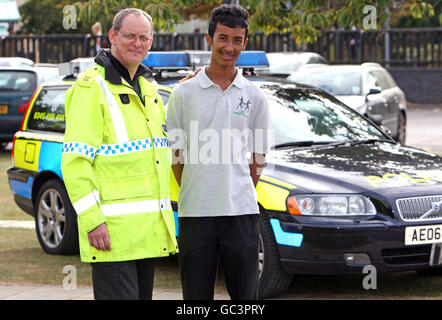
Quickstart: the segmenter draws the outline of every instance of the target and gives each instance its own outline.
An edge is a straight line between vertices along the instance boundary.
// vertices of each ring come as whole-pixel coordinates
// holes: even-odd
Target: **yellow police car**
[[[442,158],[432,153],[399,144],[372,122],[320,89],[276,79],[252,75],[248,78],[267,95],[274,132],[274,146],[267,158],[267,165],[257,186],[258,199],[260,210],[260,297],[275,296],[288,288],[294,274],[329,274],[362,273],[363,266],[372,265],[379,272],[413,270],[432,271],[440,274],[442,270]],[[44,85],[35,93],[20,130],[14,137],[13,166],[8,169],[9,182],[17,205],[35,217],[37,235],[44,250],[49,253],[60,254],[76,252],[78,244],[75,213],[66,193],[60,169],[64,124],[64,92],[73,82],[58,82]],[[209,53],[166,53],[158,54],[151,52],[145,63],[157,72],[161,95],[165,101],[178,78],[168,76],[169,72],[194,66],[197,60],[204,63]],[[252,66],[267,64],[265,54],[245,51],[237,62],[250,74]],[[176,204],[178,189],[175,182],[172,192],[172,205],[177,216]],[[159,70],[166,63],[165,70]]]

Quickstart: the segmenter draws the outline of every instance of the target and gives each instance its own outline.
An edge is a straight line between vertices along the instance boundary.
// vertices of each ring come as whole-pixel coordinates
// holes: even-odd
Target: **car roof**
[[[36,72],[36,69],[32,66],[1,66],[0,64],[0,71],[4,70],[17,71],[23,71]]]
[[[317,64],[306,65],[302,67],[302,71],[309,70],[323,70],[321,69],[328,70],[339,69],[350,70],[354,70],[356,71],[366,69],[384,69],[381,64],[369,62],[368,63],[356,64],[335,64],[331,65]]]
[[[32,66],[34,65],[34,61],[31,60],[26,58],[18,57],[0,57],[0,66]]]

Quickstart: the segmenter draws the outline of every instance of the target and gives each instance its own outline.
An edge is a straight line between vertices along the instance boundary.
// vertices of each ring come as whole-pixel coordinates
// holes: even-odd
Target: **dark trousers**
[[[179,219],[179,233],[178,242],[180,251],[179,256],[180,272],[184,299],[213,300],[218,262],[220,262],[224,276],[227,289],[232,300],[247,300],[258,299],[258,253],[259,247],[258,214],[254,215],[211,217],[192,217]]]
[[[151,300],[152,296],[154,277],[154,259],[141,259],[141,260],[114,262],[105,262],[91,263],[92,267],[92,279],[94,296],[95,300]]]

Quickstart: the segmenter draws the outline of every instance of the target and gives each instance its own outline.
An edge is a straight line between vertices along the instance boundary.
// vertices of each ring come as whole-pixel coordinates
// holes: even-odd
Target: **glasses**
[[[124,38],[131,41],[136,41],[138,38],[141,43],[146,43],[152,39],[153,38],[149,35],[139,35],[139,36],[135,34],[131,33],[127,34],[120,31],[118,31]]]

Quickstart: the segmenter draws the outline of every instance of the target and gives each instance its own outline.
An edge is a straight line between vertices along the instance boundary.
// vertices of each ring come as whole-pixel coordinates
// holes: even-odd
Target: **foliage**
[[[387,22],[397,22],[399,18],[410,17],[413,21],[435,17],[434,7],[440,6],[440,0],[411,0],[406,2],[397,0],[251,0],[241,0],[241,5],[251,13],[250,32],[292,32],[298,41],[312,42],[325,30],[356,27],[365,31],[368,15],[366,7],[370,6],[374,11],[375,19],[371,21],[370,28],[383,29]],[[88,27],[96,21],[101,21],[105,33],[111,27],[113,15],[121,9],[127,7],[135,7],[143,9],[153,17],[155,31],[172,31],[175,24],[181,23],[186,19],[190,19],[193,15],[197,15],[203,19],[207,19],[211,10],[223,2],[222,0],[125,0],[121,1],[111,0],[92,0],[88,1],[80,1],[73,3],[78,13],[78,22]],[[61,8],[70,0],[30,0],[22,13],[27,21],[26,30],[37,30],[38,20],[28,18],[44,15],[51,21],[54,14],[49,14],[49,3],[54,4],[52,10],[58,10],[58,23],[51,23],[51,27],[40,27],[40,33],[48,33],[61,28]],[[81,32],[80,27],[77,31]],[[29,12],[33,10],[37,12]]]
[[[29,0],[19,8],[20,13],[23,25],[20,30],[20,33],[25,34],[59,34],[68,33],[68,31],[63,28],[63,7],[72,3],[68,0]],[[90,33],[90,24],[79,22],[75,31],[81,33]]]

